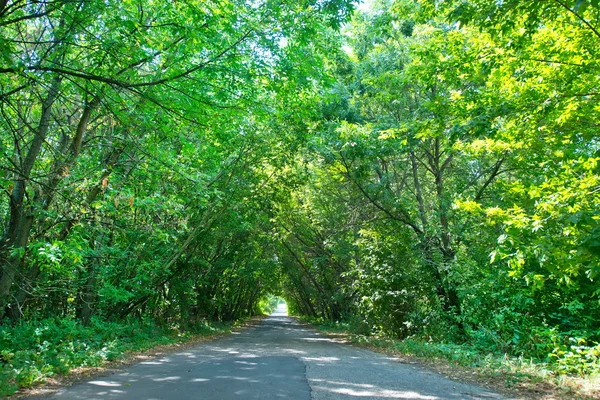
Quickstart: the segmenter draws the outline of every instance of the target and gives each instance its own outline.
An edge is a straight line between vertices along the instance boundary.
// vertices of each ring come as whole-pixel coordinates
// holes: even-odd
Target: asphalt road
[[[60,400],[99,399],[163,399],[167,400],[212,399],[226,400],[233,399],[315,399],[405,399],[426,400],[449,399],[502,399],[502,397],[478,387],[449,380],[440,375],[410,364],[404,364],[387,356],[345,344],[340,344],[305,327],[287,316],[282,307],[259,325],[211,342],[200,345],[196,348],[149,361],[142,362],[116,373],[60,390],[51,398]]]

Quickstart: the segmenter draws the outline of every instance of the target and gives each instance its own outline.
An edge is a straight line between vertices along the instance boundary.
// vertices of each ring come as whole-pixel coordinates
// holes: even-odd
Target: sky
[[[368,10],[373,2],[373,0],[362,0],[360,4],[359,4],[357,8],[362,11],[364,11]]]

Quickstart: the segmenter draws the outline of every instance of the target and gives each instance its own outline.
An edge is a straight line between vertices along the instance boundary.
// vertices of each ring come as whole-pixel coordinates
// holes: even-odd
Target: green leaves
[[[284,263],[290,271],[288,290],[298,311],[328,319],[337,305],[328,284],[336,288],[336,294],[351,293],[349,313],[359,315],[373,330],[400,335],[452,335],[450,326],[469,340],[479,340],[473,332],[489,330],[504,345],[502,351],[540,355],[526,343],[527,332],[550,323],[563,338],[571,328],[596,335],[598,256],[598,163],[597,128],[598,40],[594,23],[596,2],[485,2],[481,1],[417,2],[396,1],[377,4],[371,13],[357,14],[346,28],[345,54],[335,56],[338,83],[324,99],[323,122],[315,124],[317,136],[302,160],[310,180],[296,190],[276,221],[285,231],[287,257]],[[320,233],[332,250],[331,258],[314,248]],[[429,320],[429,327],[423,327],[418,320]],[[343,249],[353,255],[345,259]]]
[[[600,6],[600,1],[598,0],[576,0],[573,9],[574,11],[579,13],[583,13],[588,6],[591,6],[595,8],[599,8]]]
[[[109,319],[150,314],[169,323],[207,319],[234,319],[254,312],[268,293],[283,294],[298,312],[335,320],[357,315],[364,327],[401,336],[446,337],[479,340],[474,332],[492,331],[503,351],[535,353],[522,339],[547,322],[559,331],[596,329],[600,245],[598,129],[600,58],[596,0],[534,1],[378,1],[371,12],[355,13],[341,37],[335,29],[347,22],[354,5],[346,0],[285,2],[205,1],[184,0],[173,2],[49,2],[41,15],[21,18],[28,9],[18,8],[0,21],[0,112],[1,188],[7,193],[0,202],[4,236],[0,242],[0,257],[19,267],[11,277],[0,268],[0,302],[17,302],[25,318],[59,314],[89,323],[93,314]]]
[[[34,5],[36,13],[22,18],[29,9],[16,5],[0,22],[0,78],[2,117],[0,121],[1,183],[7,194],[0,204],[5,235],[0,242],[0,260],[11,257],[17,266],[7,274],[0,267],[0,320],[8,302],[29,305],[10,316],[15,319],[59,314],[89,323],[92,314],[111,319],[147,311],[158,317],[184,320],[197,318],[234,319],[254,312],[261,297],[278,286],[272,247],[265,232],[270,232],[268,198],[263,191],[273,177],[293,163],[296,151],[306,140],[310,118],[315,114],[320,82],[326,79],[325,54],[338,50],[335,28],[345,21],[353,7],[351,1],[306,1],[298,3],[229,1],[119,2],[94,1],[77,3],[58,1]],[[12,190],[18,190],[22,197],[10,200]],[[29,152],[33,142],[40,144],[39,151]],[[22,173],[25,158],[32,172]],[[281,188],[270,188],[271,193],[282,192]]]

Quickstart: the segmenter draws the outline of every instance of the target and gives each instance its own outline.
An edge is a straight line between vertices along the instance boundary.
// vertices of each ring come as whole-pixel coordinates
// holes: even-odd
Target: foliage
[[[280,297],[275,296],[271,294],[268,294],[259,301],[258,307],[261,314],[265,315],[269,315],[274,312],[282,300]]]
[[[87,327],[69,319],[58,319],[54,318],[22,324],[16,327],[0,327],[0,351],[1,369],[0,392],[2,396],[10,395],[19,387],[29,387],[45,381],[48,377],[67,374],[72,369],[83,367],[99,367],[108,362],[126,357],[128,352],[145,350],[155,346],[181,342],[196,336],[209,336],[229,331],[232,324],[200,324],[181,330],[157,325],[149,321],[130,320],[119,323],[102,321],[94,318]]]
[[[302,157],[304,184],[294,188],[291,202],[280,208],[277,224],[283,229],[284,253],[295,257],[280,260],[289,271],[288,299],[298,313],[324,319],[359,322],[355,329],[394,337],[454,344],[548,363],[554,372],[564,374],[597,373],[597,347],[599,342],[597,269],[600,264],[596,248],[598,225],[598,63],[597,4],[582,2],[439,2],[398,0],[376,2],[370,11],[356,14],[345,29],[344,52],[332,56],[338,83],[323,90],[322,118],[313,126],[314,138]],[[448,353],[457,355],[461,352],[451,345]]]
[[[367,12],[355,11],[351,1],[232,1],[123,2],[50,0],[42,2],[12,2],[0,5],[0,224],[0,322],[8,327],[55,319],[55,329],[72,320],[92,328],[96,319],[108,324],[128,318],[179,327],[207,320],[228,321],[270,310],[275,296],[284,297],[292,313],[333,321],[349,321],[360,331],[441,343],[480,348],[546,362],[561,373],[578,374],[596,372],[600,325],[600,260],[600,149],[599,145],[600,9],[597,1],[379,0]],[[21,381],[29,385],[47,372],[38,368]]]
[[[273,246],[268,242],[269,219],[261,209],[261,189],[303,141],[304,119],[313,113],[317,98],[316,83],[324,80],[324,55],[332,44],[333,32],[353,9],[349,1],[305,1],[292,4],[236,1],[220,2],[130,3],[52,1],[35,3],[12,2],[0,11],[3,62],[0,66],[0,134],[2,198],[0,204],[3,228],[0,243],[0,320],[74,317],[87,324],[94,315],[114,321],[134,314],[168,321],[213,319],[233,320],[256,312],[260,298],[277,289]]]
[[[600,367],[597,348],[575,345],[576,339],[564,337],[570,344],[561,347],[571,349],[566,357],[553,357],[538,359],[523,355],[511,356],[496,349],[491,351],[488,342],[481,337],[472,344],[425,340],[413,337],[400,340],[384,335],[374,335],[364,332],[360,326],[353,322],[331,323],[331,322],[308,318],[307,321],[315,324],[319,330],[337,337],[341,335],[352,343],[378,351],[411,358],[430,366],[432,362],[439,364],[442,359],[442,364],[449,363],[451,369],[458,365],[464,369],[464,373],[471,376],[476,374],[484,378],[489,383],[489,378],[502,383],[506,388],[530,386],[535,391],[547,390],[549,385],[556,388],[554,394],[561,391],[567,394],[563,398],[595,398],[598,394],[598,388],[595,383]],[[556,331],[547,330],[546,334],[553,335],[557,340]],[[572,375],[567,380],[563,375],[567,371]],[[584,356],[572,357],[574,353],[584,354]]]

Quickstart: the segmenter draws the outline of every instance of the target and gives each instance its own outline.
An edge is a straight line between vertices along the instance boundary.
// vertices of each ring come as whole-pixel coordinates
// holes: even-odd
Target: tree
[[[160,265],[165,269],[151,281],[164,286],[164,278],[205,228],[206,216],[227,205],[222,199],[251,177],[239,173],[244,165],[263,156],[247,148],[269,127],[262,122],[278,111],[273,90],[281,90],[283,98],[291,99],[290,90],[310,84],[301,74],[314,74],[321,39],[352,10],[348,1],[302,2],[292,6],[268,1],[251,5],[244,2],[199,3],[190,1],[153,4],[58,1],[2,3],[1,14],[3,64],[0,68],[2,108],[3,179],[7,196],[0,207],[7,218],[1,244],[0,307],[16,319],[24,313],[23,304],[40,282],[39,291],[68,292],[67,299],[75,298],[77,313],[86,322],[98,297],[109,298],[97,284],[100,276],[116,303],[138,303],[137,295],[110,285],[112,278],[130,274],[124,255],[148,255],[147,243],[132,241],[138,223],[155,232],[137,237],[167,237],[156,244],[180,243],[179,250],[146,260],[151,270]],[[300,83],[279,86],[274,84],[279,78]],[[315,51],[315,57],[298,56],[310,48]],[[56,288],[56,282],[74,282],[78,285],[62,285]],[[267,133],[271,145],[278,141]],[[47,272],[59,265],[60,271]],[[202,202],[193,201],[200,194]],[[70,254],[72,264],[64,256]]]

